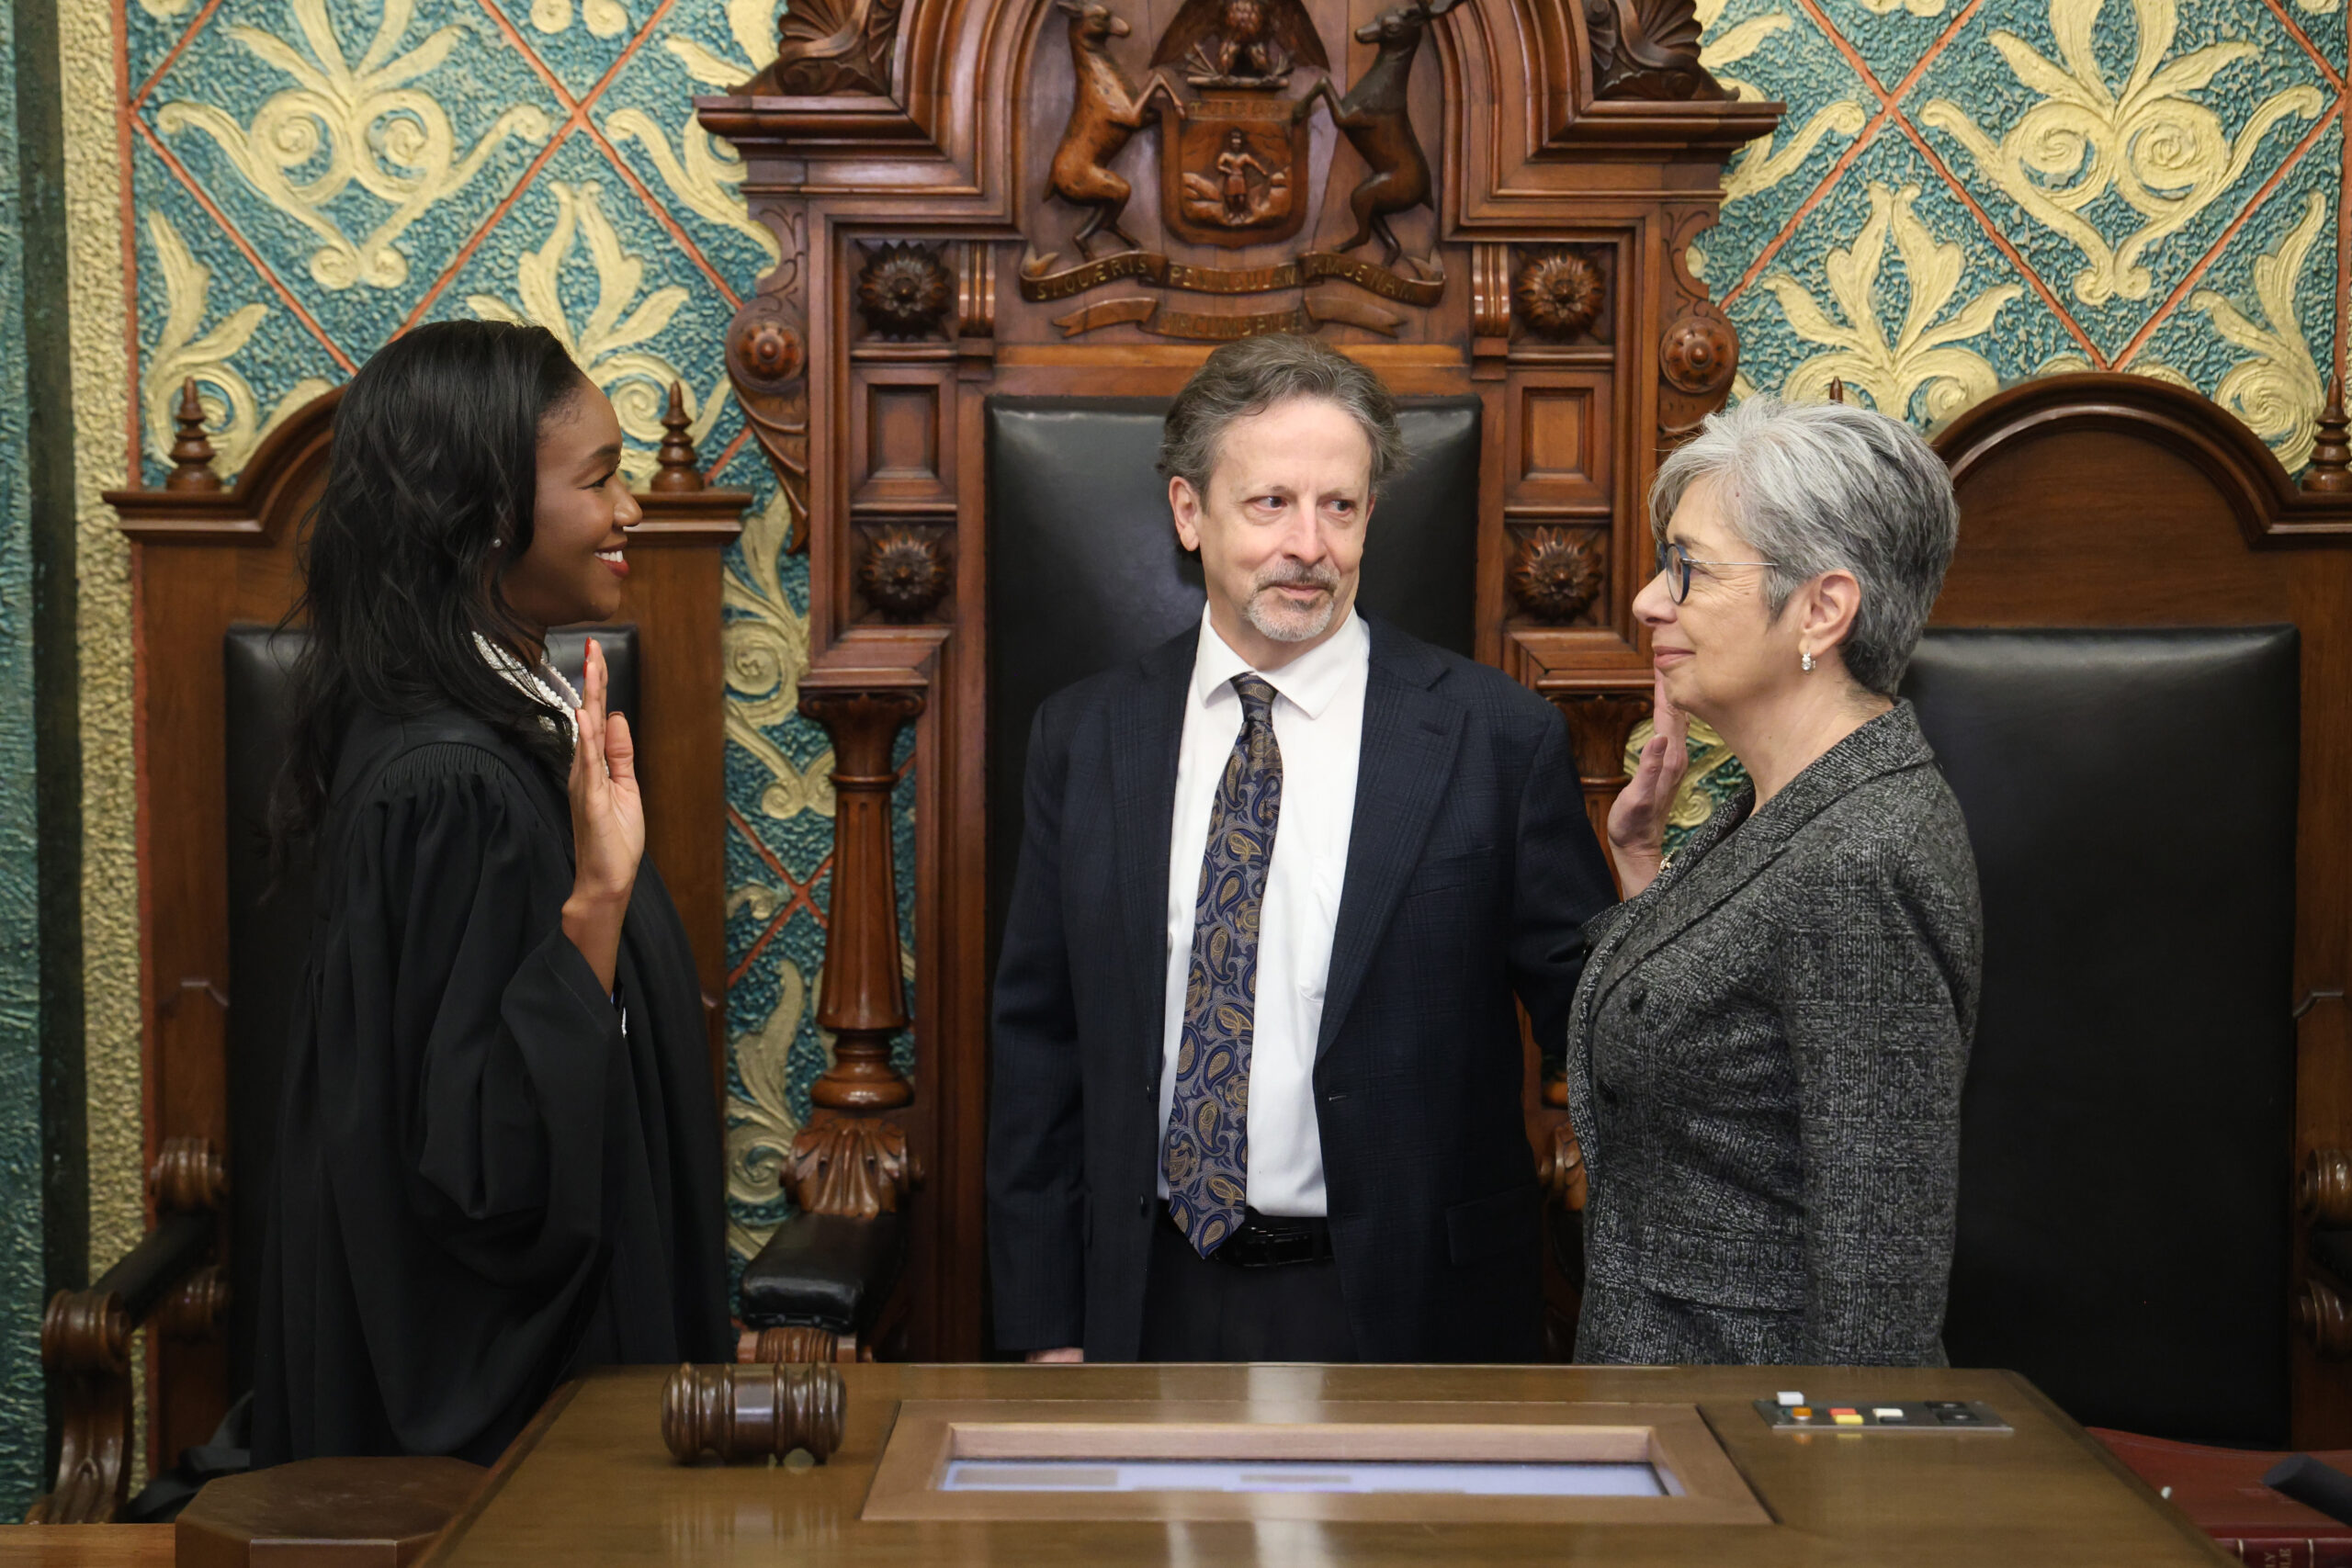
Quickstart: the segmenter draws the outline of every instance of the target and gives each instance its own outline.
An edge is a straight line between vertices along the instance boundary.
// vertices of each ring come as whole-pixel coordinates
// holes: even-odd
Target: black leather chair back
[[[1030,726],[1038,705],[1059,688],[1146,652],[1198,622],[1205,600],[1198,558],[1182,548],[1173,533],[1163,479],[1155,468],[1168,399],[995,398],[988,401],[989,716],[989,949],[992,963],[1022,833],[1023,785]],[[1414,460],[1383,488],[1368,534],[1360,600],[1363,612],[1467,658],[1473,651],[1481,404],[1475,397],[1399,400],[1399,423]]]
[[[291,719],[290,671],[307,634],[239,623],[224,635],[228,832],[227,864],[231,964],[227,1030],[231,1154],[232,1314],[230,1347],[232,1398],[251,1386],[256,1301],[268,1186],[274,1161],[288,1031],[311,933],[311,865],[297,859],[273,878],[267,840],[267,802],[287,750]],[[577,686],[590,634],[605,649],[614,704],[639,725],[637,628],[626,626],[558,630],[549,636],[550,660]]]
[[[2298,636],[2291,626],[2143,631],[1929,631],[1904,684],[1967,818],[1980,870],[1986,935],[1983,999],[1964,1101],[1958,1241],[1945,1342],[1953,1363],[2022,1371],[2079,1421],[2187,1439],[2277,1448],[2289,1433],[2290,1186],[2295,1057],[2290,1009],[2299,733]]]

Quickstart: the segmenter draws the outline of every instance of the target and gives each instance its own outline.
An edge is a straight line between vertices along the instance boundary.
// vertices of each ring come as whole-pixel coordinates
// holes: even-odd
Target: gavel
[[[709,1452],[727,1464],[781,1459],[797,1450],[805,1450],[820,1464],[839,1447],[845,1419],[845,1389],[839,1372],[829,1364],[761,1363],[716,1365],[681,1364],[666,1382],[662,1398],[662,1430],[665,1444],[681,1463],[692,1463]]]

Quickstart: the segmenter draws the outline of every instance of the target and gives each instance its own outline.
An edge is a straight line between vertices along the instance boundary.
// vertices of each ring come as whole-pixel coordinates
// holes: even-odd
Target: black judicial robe
[[[726,1299],[719,1134],[697,982],[684,930],[649,857],[640,867],[623,929],[616,1007],[560,924],[574,875],[568,798],[553,773],[483,724],[451,709],[408,720],[366,712],[351,725],[319,839],[311,944],[295,1014],[259,1303],[254,1447],[257,1465],[320,1455],[412,1453],[492,1461],[563,1379],[594,1365],[732,1359]]]

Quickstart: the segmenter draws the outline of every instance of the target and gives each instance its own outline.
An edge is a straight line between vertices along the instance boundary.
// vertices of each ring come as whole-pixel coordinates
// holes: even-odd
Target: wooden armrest
[[[1580,1145],[1570,1123],[1564,1119],[1553,1126],[1551,1145],[1539,1156],[1538,1179],[1549,1201],[1568,1211],[1581,1211],[1585,1205],[1587,1193],[1587,1174],[1581,1156]]]
[[[211,1259],[218,1241],[218,1211],[227,1193],[225,1168],[209,1139],[175,1139],[168,1142],[148,1177],[159,1220],[133,1249],[85,1291],[59,1291],[49,1303],[40,1334],[43,1367],[59,1393],[62,1429],[58,1468],[51,1491],[32,1503],[26,1523],[104,1524],[117,1518],[127,1500],[132,1429],[131,1335],[141,1325],[192,1338],[212,1331],[229,1304],[226,1275]]]

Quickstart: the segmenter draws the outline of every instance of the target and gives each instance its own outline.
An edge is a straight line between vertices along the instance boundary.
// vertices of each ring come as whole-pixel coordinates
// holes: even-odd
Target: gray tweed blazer
[[[1640,1363],[1944,1364],[1940,1336],[1953,1244],[1961,1095],[1980,989],[1982,924],[1974,862],[1962,817],[1906,702],[1843,739],[1757,813],[1748,791],[1724,803],[1644,893],[1596,919],[1568,1032],[1568,1100],[1588,1168],[1587,1281],[1576,1348],[1580,1361]]]

